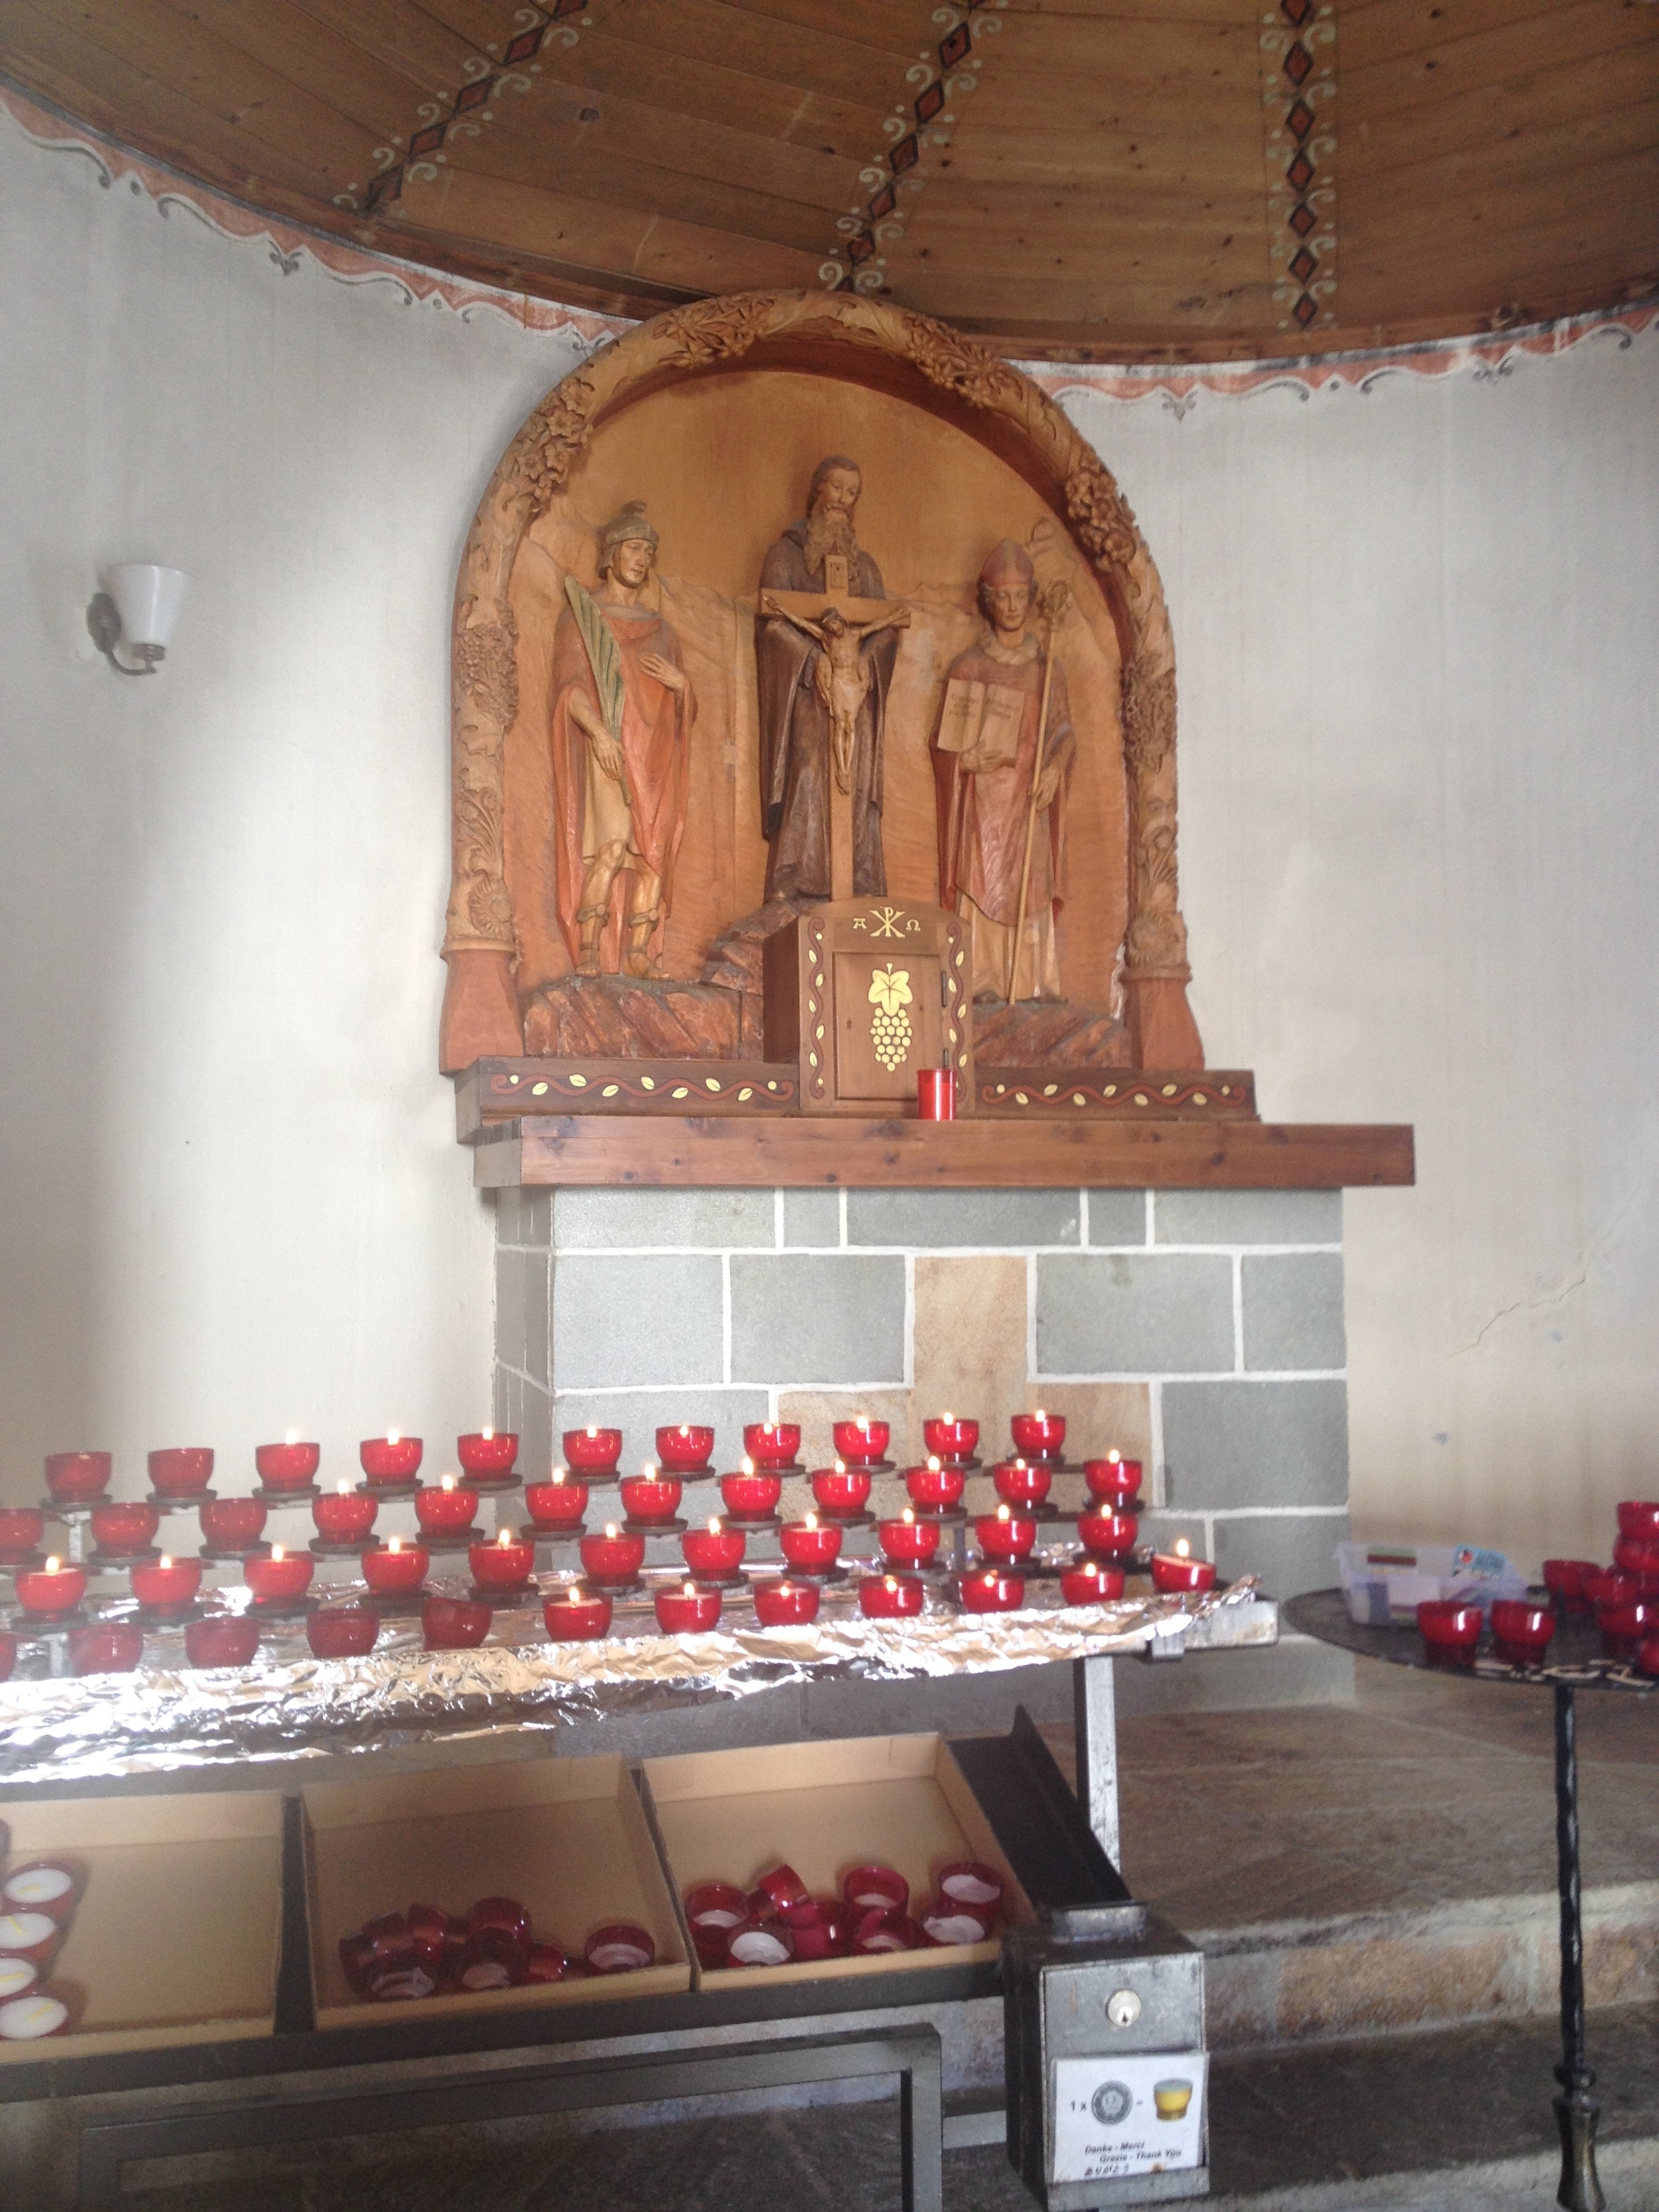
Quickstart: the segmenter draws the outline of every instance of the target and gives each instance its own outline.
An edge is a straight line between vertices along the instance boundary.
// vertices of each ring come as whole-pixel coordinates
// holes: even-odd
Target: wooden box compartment
[[[839,1894],[843,1875],[859,1865],[880,1863],[896,1869],[910,1884],[913,1912],[926,1909],[939,1869],[955,1861],[973,1860],[994,1869],[1005,1881],[1002,1924],[1028,1923],[1035,1916],[948,1746],[936,1733],[755,1747],[647,1759],[643,1765],[647,1790],[677,1893],[715,1880],[752,1890],[761,1875],[781,1862],[792,1865],[814,1896]],[[999,1935],[982,1943],[759,1967],[698,1970],[698,1986],[721,1990],[787,1981],[879,1976],[993,1963],[1000,1954]]]
[[[315,1786],[302,1790],[313,1994],[319,2029],[435,2014],[580,2003],[687,1990],[691,1976],[675,1909],[632,1778],[620,1756],[567,1758]],[[590,1934],[608,1922],[632,1922],[649,1930],[656,1944],[655,1964],[631,1973],[387,2003],[359,1998],[348,1985],[339,1959],[339,1941],[374,1918],[422,1902],[459,1916],[487,1895],[511,1895],[528,1909],[538,1939],[554,1938],[578,1961]]]
[[[68,1935],[42,1984],[84,1993],[76,2029],[41,2041],[0,2041],[0,2065],[151,2050],[271,2034],[282,1925],[282,1801],[275,1793],[230,1793],[21,1802],[0,1805],[0,1832],[10,1828],[8,1871],[39,1856],[60,1857],[83,1873],[84,1885]]]

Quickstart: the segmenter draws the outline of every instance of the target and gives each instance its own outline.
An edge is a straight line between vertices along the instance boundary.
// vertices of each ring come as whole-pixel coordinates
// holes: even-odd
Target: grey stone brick
[[[546,1391],[528,1382],[520,1383],[516,1426],[520,1438],[519,1466],[528,1480],[545,1474],[554,1458],[551,1444],[551,1399]]]
[[[1160,1244],[1330,1244],[1340,1243],[1343,1203],[1340,1191],[1217,1190],[1169,1190],[1154,1194],[1154,1241]]]
[[[616,1388],[644,1383],[720,1383],[724,1377],[721,1262],[717,1257],[692,1255],[650,1257],[601,1255],[555,1258],[553,1282],[553,1380],[556,1389]]]
[[[765,1392],[690,1387],[668,1393],[602,1390],[556,1395],[551,1418],[555,1450],[562,1456],[563,1431],[591,1425],[621,1428],[623,1433],[623,1473],[635,1473],[646,1460],[655,1457],[655,1429],[676,1422],[713,1425],[717,1432],[713,1467],[716,1474],[735,1469],[741,1457],[743,1425],[769,1418]],[[717,1491],[706,1497],[703,1485],[696,1499],[702,1517],[721,1510]],[[687,1484],[686,1505],[693,1504],[693,1486]]]
[[[841,1200],[839,1192],[830,1189],[788,1190],[783,1194],[785,1246],[839,1246],[841,1240]]]
[[[1221,1256],[1044,1255],[1036,1261],[1036,1370],[1039,1376],[1231,1371],[1235,1360],[1231,1261]]]
[[[1215,1556],[1221,1576],[1230,1581],[1247,1573],[1259,1576],[1264,1595],[1284,1600],[1307,1590],[1331,1588],[1338,1579],[1334,1547],[1350,1533],[1347,1516],[1217,1517],[1214,1526]]]
[[[553,1241],[559,1250],[576,1249],[687,1247],[716,1250],[736,1247],[772,1249],[775,1242],[775,1207],[771,1190],[562,1188],[556,1193],[553,1217]]]
[[[1092,1246],[1145,1246],[1147,1243],[1146,1193],[1139,1189],[1091,1189],[1087,1193],[1089,1211],[1089,1243]]]
[[[505,1188],[495,1192],[497,1243],[512,1246],[546,1247],[550,1238],[551,1191]]]
[[[495,1342],[497,1358],[509,1368],[523,1369],[525,1358],[524,1254],[516,1248],[498,1249],[495,1256]]]
[[[1242,1262],[1243,1358],[1247,1370],[1340,1370],[1346,1363],[1342,1256],[1338,1253],[1244,1257]]]
[[[1159,1552],[1173,1552],[1178,1540],[1185,1538],[1193,1554],[1206,1558],[1210,1555],[1202,1515],[1159,1509],[1139,1516],[1139,1540]]]
[[[1346,1505],[1348,1492],[1346,1390],[1342,1381],[1237,1381],[1168,1382],[1162,1390],[1166,1505],[1184,1511],[1265,1505]]]
[[[902,1382],[904,1372],[905,1282],[903,1260],[896,1257],[779,1255],[767,1257],[740,1255],[732,1260],[732,1374],[740,1382],[796,1384]]]
[[[522,1363],[526,1374],[544,1386],[550,1382],[550,1255],[546,1252],[526,1249],[520,1255],[522,1276],[524,1355]]]
[[[1076,1190],[1031,1189],[902,1189],[849,1191],[848,1197],[848,1244],[860,1247],[1016,1247],[1079,1243],[1080,1208]]]

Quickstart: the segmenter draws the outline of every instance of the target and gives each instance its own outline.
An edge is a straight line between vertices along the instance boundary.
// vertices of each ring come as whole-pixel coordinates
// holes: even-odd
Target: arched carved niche
[[[1109,970],[1117,965],[1125,1030],[1137,1066],[1197,1068],[1203,1054],[1184,994],[1190,975],[1177,895],[1175,666],[1170,623],[1157,570],[1128,507],[1097,455],[1036,385],[988,349],[929,319],[850,295],[782,292],[716,298],[663,315],[604,348],[555,387],[528,418],[499,464],[471,525],[458,580],[453,641],[453,878],[443,953],[448,966],[441,1052],[446,1071],[523,1051],[522,996],[546,978],[548,930],[539,888],[515,879],[507,800],[509,758],[534,760],[543,696],[535,647],[519,616],[526,587],[519,564],[558,523],[605,427],[672,386],[767,370],[836,380],[927,413],[966,435],[1030,487],[1052,518],[1050,564],[1084,566],[1079,611],[1109,629],[1122,759],[1122,853],[1109,857],[1121,880],[1122,943],[1101,948]],[[776,527],[793,518],[801,487],[780,481]]]

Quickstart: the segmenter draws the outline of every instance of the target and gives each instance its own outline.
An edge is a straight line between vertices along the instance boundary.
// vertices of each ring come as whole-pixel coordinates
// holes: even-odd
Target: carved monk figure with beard
[[[833,715],[826,690],[816,679],[821,647],[789,619],[762,617],[757,625],[762,820],[770,850],[767,887],[769,898],[829,898],[832,894],[830,839]],[[812,477],[805,519],[792,525],[766,553],[760,580],[762,590],[881,601],[886,597],[880,569],[857,543],[854,520],[862,483],[858,464],[842,455],[821,460]],[[851,765],[852,885],[854,895],[885,894],[886,884],[882,841],[883,743],[888,694],[899,641],[891,626],[872,631],[857,647],[869,675],[854,723]]]

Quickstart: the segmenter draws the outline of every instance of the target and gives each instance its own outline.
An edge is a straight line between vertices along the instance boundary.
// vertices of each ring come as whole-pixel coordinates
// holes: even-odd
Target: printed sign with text
[[[1054,2134],[1051,2179],[1054,2183],[1091,2180],[1193,2168],[1201,2164],[1207,2054],[1199,2052],[1058,2060],[1054,2064]]]

